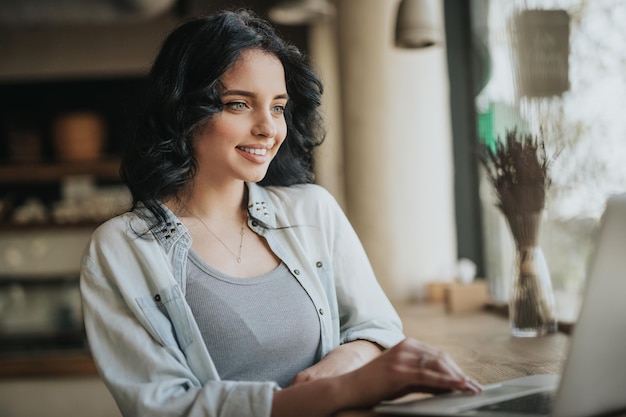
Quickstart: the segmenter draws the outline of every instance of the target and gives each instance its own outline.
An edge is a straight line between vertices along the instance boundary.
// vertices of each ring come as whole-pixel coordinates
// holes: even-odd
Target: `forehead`
[[[280,60],[273,54],[263,51],[255,49],[250,49],[242,52],[231,68],[226,71],[222,78],[222,82],[227,89],[237,86],[241,87],[247,85],[253,84],[259,86],[264,85],[285,90],[285,75],[283,66]]]

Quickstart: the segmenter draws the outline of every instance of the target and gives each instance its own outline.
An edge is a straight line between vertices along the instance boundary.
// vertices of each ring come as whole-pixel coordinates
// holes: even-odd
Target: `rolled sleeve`
[[[372,341],[386,348],[393,346],[405,338],[400,318],[378,282],[364,248],[361,242],[346,216],[336,203],[332,204],[333,231],[333,260],[335,284],[340,323],[340,343],[345,343],[360,339]]]

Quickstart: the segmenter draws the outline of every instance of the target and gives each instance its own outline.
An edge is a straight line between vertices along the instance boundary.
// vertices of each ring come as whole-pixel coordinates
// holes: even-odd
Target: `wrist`
[[[271,417],[320,417],[333,415],[339,411],[354,408],[358,401],[356,396],[357,392],[352,385],[351,379],[347,374],[335,377],[323,378],[290,386],[290,387],[274,392]]]
[[[364,380],[365,375],[362,369],[357,369],[357,370],[341,375],[337,378],[333,378],[336,385],[337,392],[341,392],[340,402],[337,406],[337,411],[359,409],[373,405],[377,401],[373,401],[374,393],[369,393],[368,385],[365,379]]]

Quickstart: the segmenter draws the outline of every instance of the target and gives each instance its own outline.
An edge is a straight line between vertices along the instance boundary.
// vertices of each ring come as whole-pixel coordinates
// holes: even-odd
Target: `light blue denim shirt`
[[[237,417],[270,415],[273,392],[280,388],[274,381],[238,382],[221,380],[185,298],[186,267],[191,238],[182,222],[169,211],[167,221],[149,232],[146,220],[150,218],[147,210],[138,210],[109,220],[95,231],[82,259],[81,286],[85,324],[91,351],[98,369],[124,416],[170,416]],[[247,183],[249,191],[249,227],[267,240],[272,251],[283,261],[311,298],[317,310],[321,328],[319,360],[340,344],[360,339],[372,341],[389,348],[404,338],[399,317],[377,282],[365,252],[356,234],[339,206],[328,192],[316,185],[301,185],[289,187],[264,187]]]

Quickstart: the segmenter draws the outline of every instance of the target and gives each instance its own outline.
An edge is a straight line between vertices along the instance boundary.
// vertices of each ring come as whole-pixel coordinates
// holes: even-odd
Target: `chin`
[[[266,176],[267,172],[268,171],[265,171],[256,175],[250,175],[244,176],[243,180],[246,182],[254,183],[262,181]]]

